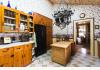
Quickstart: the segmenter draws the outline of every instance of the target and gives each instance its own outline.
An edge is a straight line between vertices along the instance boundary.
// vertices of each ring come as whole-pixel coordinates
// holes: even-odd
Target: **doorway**
[[[79,47],[82,48],[86,49],[86,53],[89,54],[90,54],[90,22],[81,22],[81,25],[80,23],[76,23],[77,27],[76,25],[77,31],[77,40],[76,41],[77,45],[81,46]]]
[[[93,18],[81,19],[80,20],[76,20],[74,21],[74,41],[77,44],[77,37],[79,37],[79,32],[81,36],[83,34],[83,37],[86,37],[85,39],[82,39],[82,43],[85,43],[85,45],[88,45],[89,46],[88,48],[89,48],[89,51],[91,56],[94,56],[95,55],[95,47],[94,47],[94,21]],[[88,44],[85,42],[84,41],[88,41]],[[85,30],[85,34],[83,34]],[[80,28],[80,31],[78,30]],[[85,40],[85,39],[88,39],[88,40]],[[87,37],[89,37],[87,38]],[[82,31],[83,30],[83,31]],[[81,32],[81,33],[80,32]],[[87,35],[87,36],[86,36]],[[81,40],[81,39],[80,40]],[[89,40],[89,41],[88,40]],[[81,44],[81,43],[80,44]]]

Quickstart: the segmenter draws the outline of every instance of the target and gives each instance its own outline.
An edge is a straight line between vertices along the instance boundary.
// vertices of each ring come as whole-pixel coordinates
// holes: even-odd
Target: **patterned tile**
[[[90,55],[86,54],[82,55],[84,54],[80,51],[79,51],[74,55],[76,56],[73,56],[70,62],[65,66],[63,66],[54,62],[52,62],[51,57],[51,51],[50,49],[47,53],[40,56],[36,58],[35,59],[29,66],[26,67],[100,67],[100,59],[99,59],[95,57],[91,57]]]

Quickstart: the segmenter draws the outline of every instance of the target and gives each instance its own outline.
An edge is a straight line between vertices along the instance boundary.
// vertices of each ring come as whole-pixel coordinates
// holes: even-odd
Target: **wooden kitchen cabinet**
[[[21,67],[26,66],[32,62],[32,46],[34,45],[30,44],[26,44],[26,45],[19,46],[14,48],[14,67]]]
[[[50,49],[50,43],[51,45],[53,41],[52,36],[52,19],[49,18],[44,16],[37,13],[33,13],[33,15],[34,19],[33,17],[34,25],[37,24],[46,26],[46,37],[47,41],[46,46],[47,44],[47,49]]]
[[[13,48],[7,48],[5,49],[0,49],[0,67],[12,67],[14,62],[14,57],[13,50],[14,52]]]
[[[26,66],[32,62],[32,44],[28,44],[24,46],[24,50],[23,55],[24,57],[23,58],[24,66]]]
[[[39,14],[35,13],[33,13],[33,18],[34,16],[33,20],[34,24],[41,24],[41,16]]]
[[[17,20],[17,10],[11,8],[1,5],[1,9],[0,7],[1,13],[0,11],[1,16],[0,21],[1,19],[1,32],[16,32],[16,28],[18,23],[17,22],[18,18]]]
[[[25,28],[28,28],[30,32],[30,30],[28,24],[31,23],[31,22],[32,21],[28,20],[28,16],[30,16],[34,17],[31,15],[18,10],[11,8],[1,5],[0,6],[0,32],[24,32],[24,28],[23,31],[21,28],[23,27],[20,28],[21,25],[19,24],[23,24]],[[30,27],[32,28],[35,26]],[[32,22],[33,23],[33,20]]]
[[[23,46],[18,46],[14,47],[14,67],[22,67],[23,65]]]

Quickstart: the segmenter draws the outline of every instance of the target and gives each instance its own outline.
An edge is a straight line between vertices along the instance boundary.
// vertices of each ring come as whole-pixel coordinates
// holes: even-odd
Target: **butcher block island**
[[[51,55],[52,61],[60,64],[65,65],[70,61],[71,55],[71,46],[72,42],[68,41],[67,42],[63,41],[62,42],[58,42],[51,44],[52,48],[51,51]]]

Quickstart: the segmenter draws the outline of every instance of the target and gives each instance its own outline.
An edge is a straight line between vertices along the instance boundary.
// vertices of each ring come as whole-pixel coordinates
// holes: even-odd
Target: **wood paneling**
[[[100,5],[100,0],[65,0],[66,3],[76,5],[76,4],[81,5]],[[62,1],[60,0],[47,0],[54,4],[60,3]]]
[[[33,17],[34,24],[37,24],[46,26],[46,33],[47,45],[47,49],[51,48],[50,47],[50,44],[52,44],[52,20],[49,18],[44,16],[37,13],[33,13],[33,15],[34,19]]]

